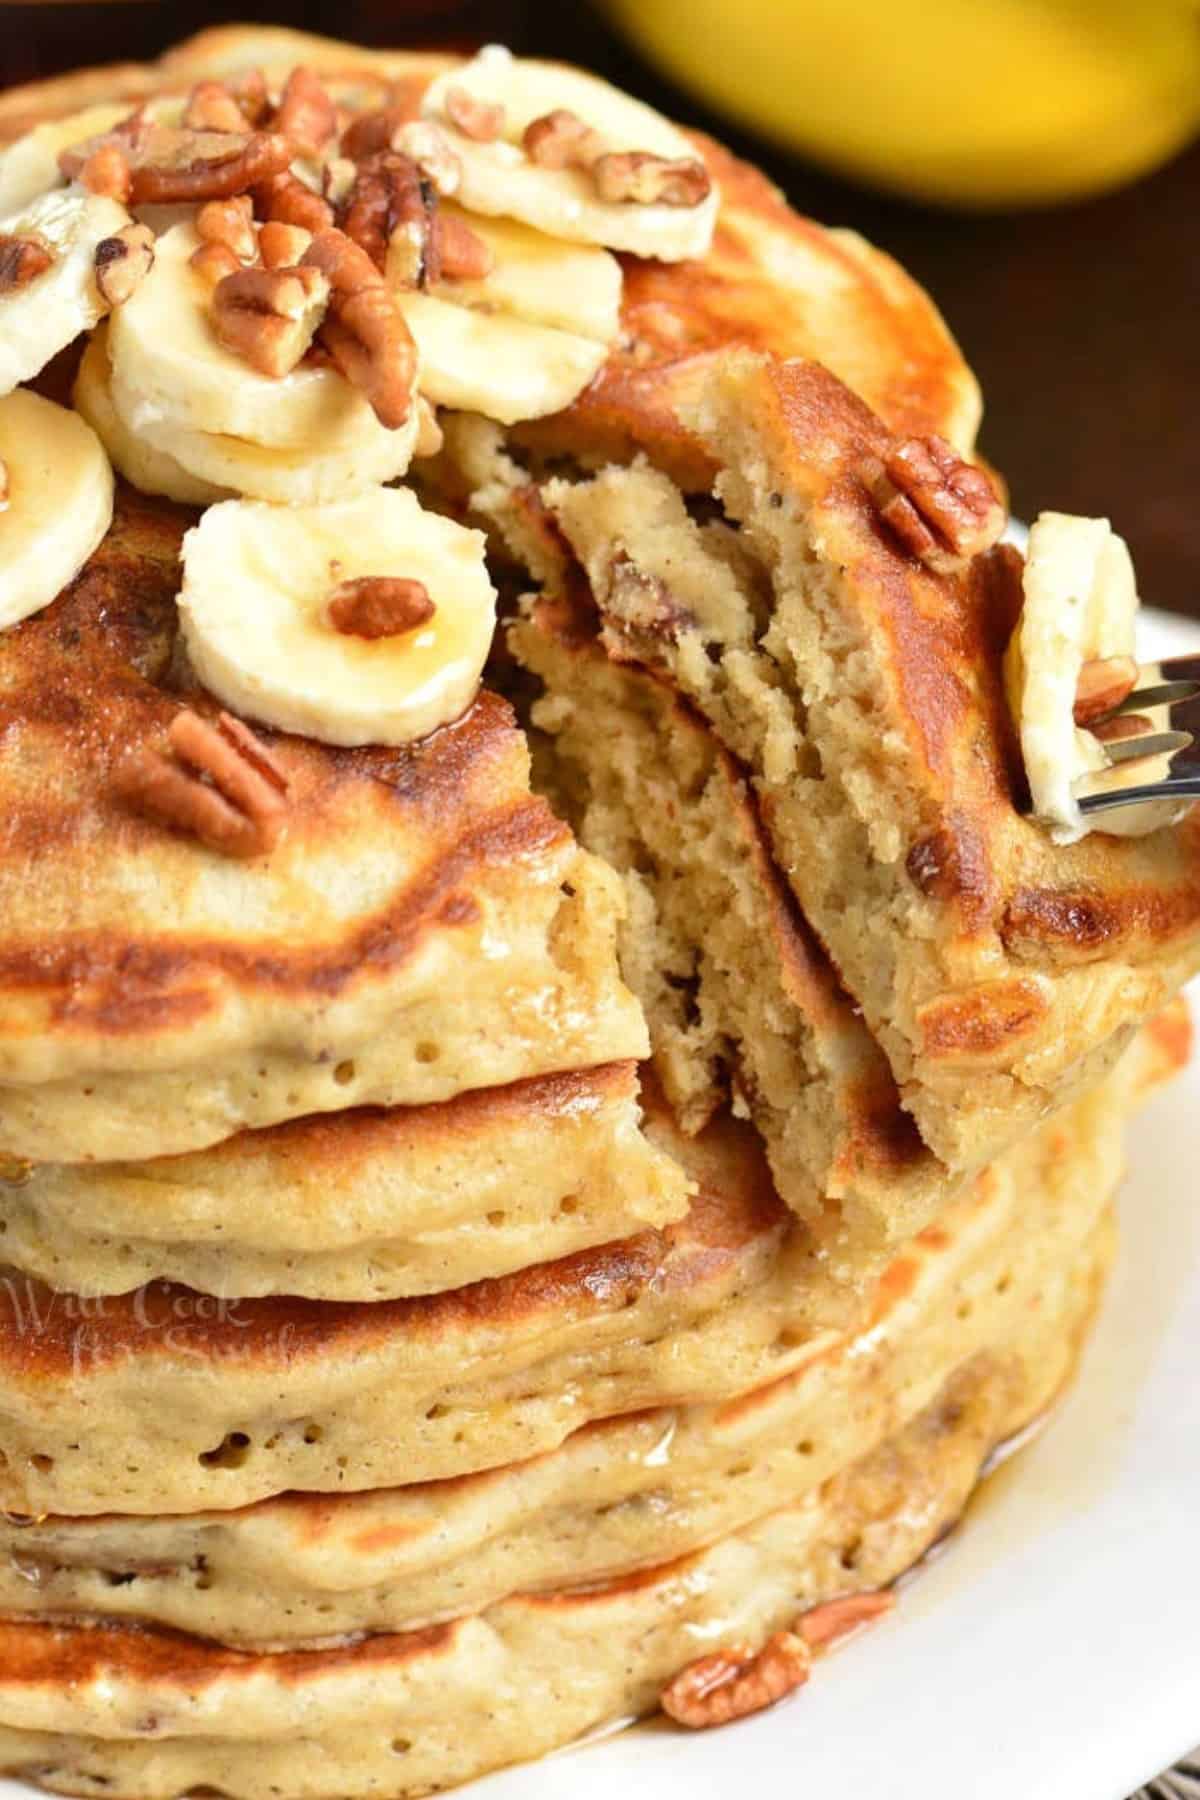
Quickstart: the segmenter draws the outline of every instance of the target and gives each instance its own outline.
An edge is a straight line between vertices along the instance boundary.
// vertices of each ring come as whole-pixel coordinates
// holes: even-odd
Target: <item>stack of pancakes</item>
[[[199,1788],[244,1799],[423,1794],[648,1711],[685,1665],[720,1646],[748,1654],[828,1601],[886,1589],[956,1522],[989,1458],[1047,1409],[1071,1373],[1109,1268],[1125,1120],[1189,1048],[1177,987],[1200,963],[1200,831],[1056,847],[1018,808],[1020,772],[1000,676],[1020,568],[1000,549],[951,579],[928,572],[880,529],[856,471],[908,434],[938,432],[967,452],[979,417],[975,385],[929,300],[868,245],[798,219],[755,173],[704,142],[723,206],[708,259],[671,265],[626,259],[622,342],[572,407],[508,429],[473,415],[443,415],[444,447],[419,470],[424,502],[488,529],[495,579],[514,606],[485,687],[461,719],[408,748],[342,750],[284,733],[271,740],[292,790],[287,834],[267,857],[228,861],[122,805],[111,774],[131,744],[187,706],[216,712],[180,653],[175,603],[186,509],[121,488],[113,529],[55,603],[0,637],[0,1369],[0,1766],[60,1792],[164,1800]],[[98,97],[144,98],[261,64],[356,70],[346,47],[243,28],[207,34],[164,59],[13,99],[7,130]],[[400,56],[362,63],[364,88],[418,77]]]

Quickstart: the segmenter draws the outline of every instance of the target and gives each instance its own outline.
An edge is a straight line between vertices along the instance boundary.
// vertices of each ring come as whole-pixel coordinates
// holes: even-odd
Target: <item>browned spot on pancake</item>
[[[1011,1050],[1015,1042],[1038,1027],[1049,1007],[1040,987],[1033,981],[1021,978],[987,984],[960,995],[952,995],[929,1004],[919,1013],[924,1052],[932,1058],[957,1059],[982,1058]]]
[[[943,823],[914,843],[906,859],[907,872],[921,892],[942,902],[956,904],[965,930],[974,929],[986,920],[993,889],[986,845],[971,819],[957,808],[946,812]]]
[[[940,1225],[931,1225],[926,1227],[917,1235],[916,1242],[924,1248],[940,1251],[948,1249],[952,1241],[949,1233]]]
[[[886,1266],[876,1285],[868,1313],[865,1329],[869,1330],[884,1320],[893,1309],[912,1292],[921,1272],[921,1262],[911,1257],[898,1257]]]
[[[519,1596],[521,1603],[535,1610],[550,1611],[582,1609],[586,1606],[610,1600],[618,1600],[683,1576],[699,1559],[703,1552],[696,1551],[672,1560],[603,1582],[582,1587],[559,1589],[542,1593],[527,1593]]]
[[[629,1061],[572,1072],[535,1077],[501,1086],[464,1092],[446,1101],[411,1107],[361,1107],[330,1114],[316,1114],[239,1134],[204,1151],[206,1161],[243,1163],[252,1158],[284,1159],[309,1168],[322,1165],[348,1181],[357,1167],[409,1147],[415,1154],[454,1138],[473,1143],[488,1133],[519,1128],[534,1120],[552,1121],[592,1115],[608,1103],[637,1093],[637,1065]],[[164,1156],[143,1166],[167,1179],[177,1158]]]
[[[307,1683],[316,1677],[370,1664],[402,1668],[407,1662],[449,1654],[464,1621],[457,1621],[412,1632],[375,1636],[329,1650],[275,1652],[266,1659],[262,1653],[233,1650],[168,1629],[103,1623],[82,1627],[0,1622],[0,1666],[6,1688],[48,1686],[58,1691],[100,1682],[144,1683],[194,1693],[219,1680],[250,1679],[268,1664],[272,1679],[286,1685]]]

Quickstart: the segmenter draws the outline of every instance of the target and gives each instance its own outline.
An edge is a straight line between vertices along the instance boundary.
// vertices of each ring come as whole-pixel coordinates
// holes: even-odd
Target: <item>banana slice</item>
[[[456,196],[469,211],[519,219],[551,236],[600,245],[670,262],[705,255],[711,244],[718,203],[716,188],[693,206],[602,200],[587,170],[551,168],[530,160],[521,145],[526,126],[559,108],[570,112],[598,134],[606,152],[647,152],[662,158],[696,160],[698,152],[682,132],[656,111],[596,77],[566,65],[516,58],[497,46],[490,46],[468,63],[437,77],[426,93],[422,111],[442,129],[462,168]],[[500,138],[479,142],[456,128],[446,113],[446,95],[453,87],[465,90],[473,99],[505,109]]]
[[[409,743],[461,715],[476,692],[494,630],[495,594],[484,565],[484,534],[422,510],[409,490],[382,488],[333,505],[284,509],[235,500],[211,507],[184,540],[180,617],[187,650],[198,677],[233,711],[282,729],[343,746]],[[369,638],[338,631],[328,615],[331,597],[341,584],[373,577],[406,578],[423,584],[436,609],[429,621],[399,635]]]
[[[112,199],[69,188],[48,193],[0,221],[0,237],[32,238],[51,258],[43,272],[0,295],[0,395],[35,376],[59,351],[98,321],[108,309],[95,283],[94,262],[96,246],[131,222],[126,210]]]
[[[1089,829],[1076,799],[1075,785],[1083,776],[1107,769],[1109,760],[1098,738],[1074,725],[1074,710],[1080,673],[1086,661],[1133,654],[1138,600],[1134,571],[1127,547],[1106,520],[1046,512],[1031,527],[1023,581],[1023,608],[1005,662],[1006,687],[1019,733],[1035,814],[1050,826],[1056,843],[1073,843]],[[1117,829],[1126,831],[1131,821],[1122,821]]]
[[[281,378],[264,375],[216,341],[207,314],[209,290],[188,263],[199,241],[191,225],[176,225],[157,240],[155,265],[130,299],[114,314],[110,338],[113,399],[128,427],[137,434],[168,430],[213,433],[243,439],[252,444],[309,453],[318,445],[324,450],[351,450],[376,441],[379,424],[362,394],[331,367],[299,367]]]
[[[442,281],[429,293],[414,292],[397,282],[396,295],[418,348],[421,389],[437,404],[480,413],[505,425],[544,416],[568,406],[599,370],[620,330],[621,268],[606,250],[553,239],[518,222],[470,215],[443,201],[443,212],[463,220],[492,253],[494,267],[480,280]]]
[[[114,486],[112,471],[100,441],[87,423],[73,412],[22,388],[0,399],[0,456],[7,478],[7,500],[0,514],[0,630],[11,626],[51,603],[86,563],[111,524]]]
[[[78,369],[72,397],[76,410],[96,432],[116,470],[142,493],[162,496],[183,504],[204,506],[230,497],[230,490],[197,478],[172,457],[129,429],[116,409],[111,396],[107,325],[101,324],[92,334]]]

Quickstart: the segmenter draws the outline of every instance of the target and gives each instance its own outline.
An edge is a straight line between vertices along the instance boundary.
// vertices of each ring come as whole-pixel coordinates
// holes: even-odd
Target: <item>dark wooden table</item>
[[[1133,545],[1144,599],[1200,615],[1200,431],[1195,417],[1200,387],[1200,146],[1131,188],[1096,201],[1042,212],[976,217],[937,212],[863,191],[744,136],[656,79],[580,0],[360,0],[303,5],[246,0],[229,5],[114,1],[106,5],[0,5],[0,80],[17,81],[82,62],[153,54],[171,40],[209,23],[254,14],[369,42],[505,40],[513,46],[584,61],[676,114],[714,131],[768,168],[798,207],[825,221],[852,225],[895,254],[936,296],[981,378],[987,404],[982,447],[1010,481],[1015,511],[1028,517],[1042,507],[1108,514]]]

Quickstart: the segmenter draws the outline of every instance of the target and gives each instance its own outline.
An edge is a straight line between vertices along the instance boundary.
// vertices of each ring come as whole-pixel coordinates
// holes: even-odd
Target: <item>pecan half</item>
[[[321,270],[333,291],[319,338],[344,376],[361,389],[383,426],[395,430],[407,420],[416,385],[416,349],[406,322],[375,264],[365,250],[340,230],[331,229],[315,235],[300,265]]]
[[[937,572],[952,573],[998,540],[1005,525],[1005,509],[986,471],[965,461],[943,437],[933,435],[904,440],[883,459],[880,468],[867,470],[868,485],[882,519],[911,553]]]
[[[96,284],[101,296],[111,309],[127,301],[153,266],[155,255],[154,233],[146,225],[134,223],[99,241],[94,252],[94,267]]]
[[[197,234],[203,242],[221,244],[227,247],[241,263],[250,263],[257,259],[258,247],[254,227],[252,202],[247,194],[208,201],[199,208],[194,221]]]
[[[436,242],[436,261],[440,270],[440,278],[446,280],[480,280],[492,271],[495,263],[493,251],[464,220],[456,216],[439,213],[434,221],[434,235]]]
[[[261,219],[294,225],[314,233],[330,228],[334,222],[334,210],[327,200],[314,192],[294,174],[284,171],[254,186],[253,193],[254,209]]]
[[[811,1608],[799,1617],[794,1628],[810,1649],[826,1648],[845,1636],[891,1612],[895,1606],[895,1596],[890,1590],[882,1589],[843,1596]]]
[[[661,1692],[660,1704],[669,1717],[694,1730],[721,1725],[768,1707],[807,1681],[811,1666],[811,1651],[803,1639],[785,1630],[774,1634],[757,1654],[746,1645],[737,1645],[706,1655],[687,1665]]]
[[[561,169],[569,167],[588,168],[604,153],[604,142],[602,136],[567,108],[557,108],[532,120],[525,128],[522,138],[523,149],[531,161],[543,167]]]
[[[192,90],[181,120],[185,128],[204,131],[243,133],[251,129],[246,115],[228,88],[213,79],[199,82]]]
[[[77,177],[81,185],[90,192],[127,203],[130,199],[132,180],[129,158],[119,142],[111,141],[97,146],[80,164]]]
[[[130,805],[163,823],[189,832],[211,849],[240,858],[266,853],[277,841],[284,822],[289,784],[287,774],[252,730],[224,711],[213,726],[189,710],[177,714],[166,735],[177,760],[147,748],[132,755],[117,772],[116,788]]]
[[[199,201],[236,195],[286,169],[294,152],[290,141],[281,135],[264,132],[218,132],[178,129],[142,122],[135,131],[113,133],[60,152],[58,165],[69,180],[80,174],[93,154],[114,144],[125,156],[129,169],[128,202],[135,205]]]
[[[0,294],[11,293],[24,287],[43,274],[53,265],[55,258],[50,249],[36,235],[0,234]]]
[[[693,207],[700,204],[711,192],[711,180],[704,164],[697,158],[668,159],[646,152],[602,153],[589,167],[599,197],[605,201],[629,204],[656,204],[677,207]]]
[[[312,266],[279,269],[245,268],[226,276],[215,288],[212,299],[212,325],[219,342],[266,376],[280,377],[294,368],[305,354],[324,315],[330,293],[328,280]]]
[[[302,154],[315,155],[337,134],[338,124],[336,107],[320,79],[310,67],[298,66],[289,74],[272,127],[273,131],[285,135]]]
[[[1074,722],[1081,727],[1088,727],[1125,700],[1133,690],[1140,675],[1137,661],[1128,655],[1092,660],[1084,664],[1078,679],[1074,708]]]
[[[340,147],[346,157],[357,162],[380,151],[394,147],[394,138],[403,126],[415,122],[419,116],[419,96],[410,102],[402,101],[384,108],[362,113],[352,120],[341,136]]]
[[[505,121],[505,107],[501,104],[489,103],[478,98],[462,86],[452,85],[447,88],[444,97],[444,110],[448,120],[465,136],[477,142],[495,141],[503,132]]]
[[[413,278],[407,285],[428,286],[437,276],[431,228],[437,201],[436,194],[411,158],[389,150],[364,162],[348,195],[342,214],[342,231],[365,251],[380,272],[385,268],[393,234],[402,229],[402,244],[411,248]]]
[[[435,615],[436,607],[424,583],[414,579],[385,577],[362,577],[341,582],[332,593],[328,609],[329,620],[337,632],[373,640],[407,633],[428,622]]]

